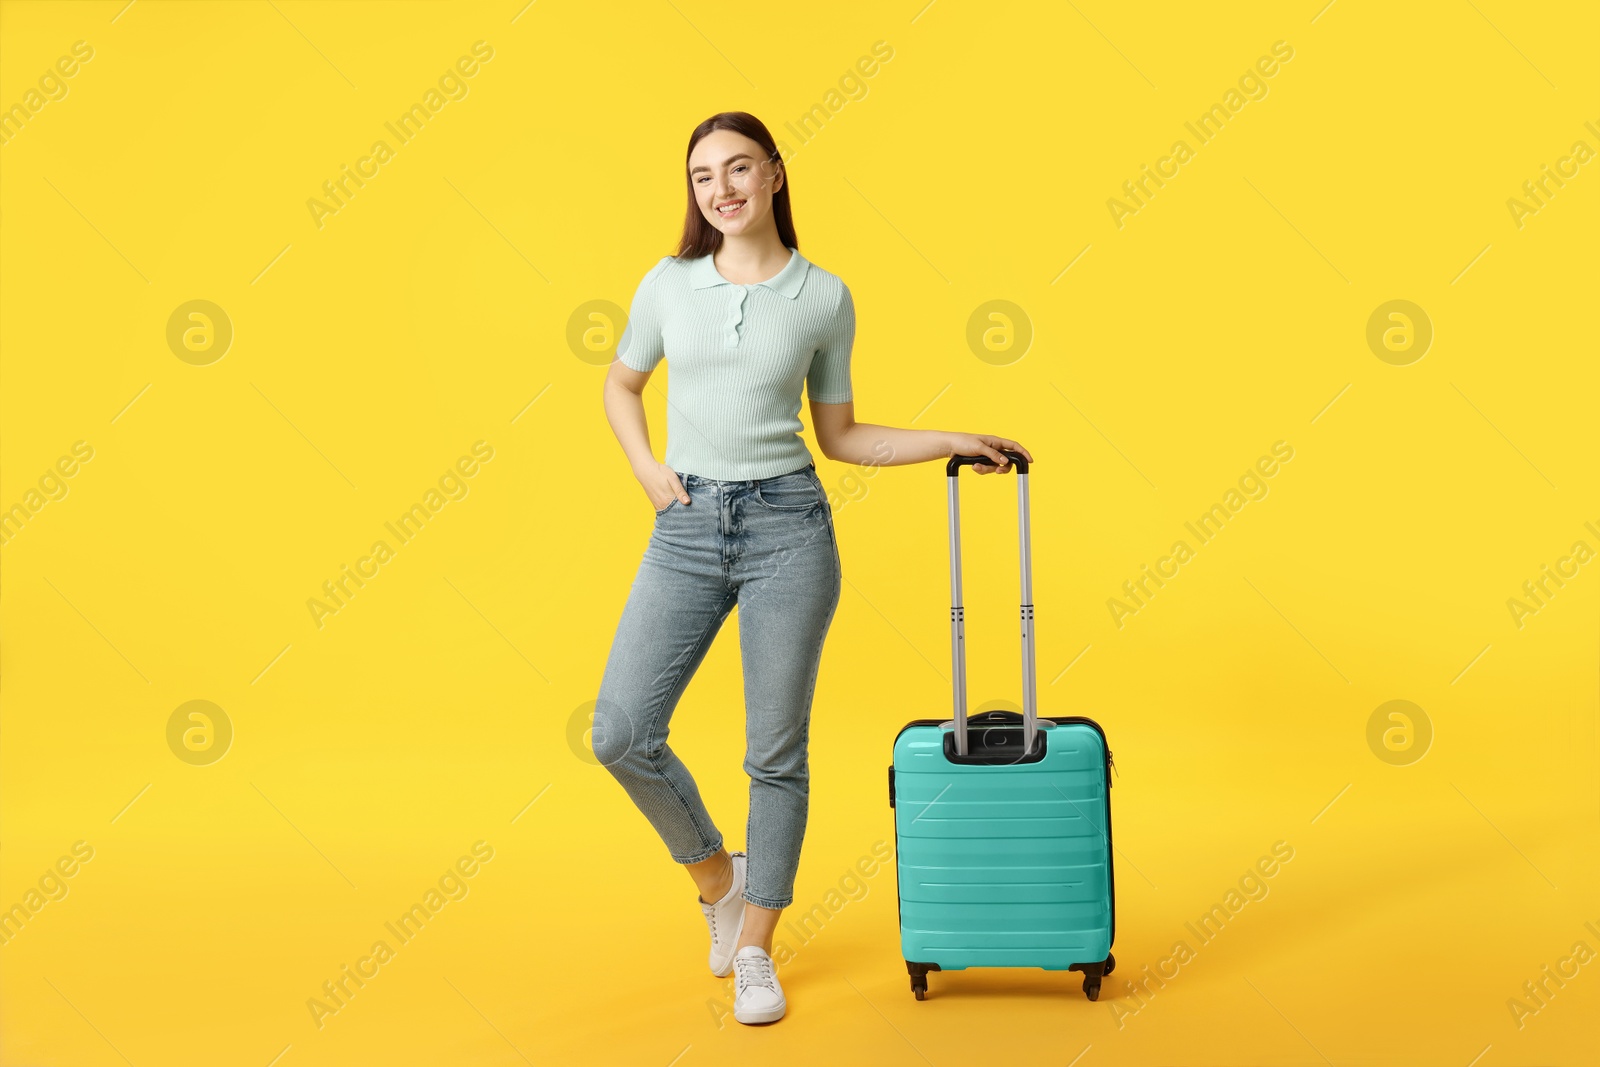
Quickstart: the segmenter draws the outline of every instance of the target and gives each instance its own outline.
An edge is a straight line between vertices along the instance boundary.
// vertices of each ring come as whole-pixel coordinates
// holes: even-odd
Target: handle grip
[[[956,477],[961,466],[980,464],[992,465],[994,461],[986,456],[952,455],[948,461],[946,471],[948,477]],[[999,449],[1001,453],[1009,458],[1018,474],[1028,474],[1028,460],[1018,452],[1010,449]]]

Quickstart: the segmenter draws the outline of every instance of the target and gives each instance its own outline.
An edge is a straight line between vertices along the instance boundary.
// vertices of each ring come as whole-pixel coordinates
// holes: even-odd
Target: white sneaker
[[[701,908],[709,928],[711,939],[709,963],[712,973],[719,977],[726,977],[732,968],[735,947],[741,934],[745,903],[741,896],[745,886],[746,852],[731,852],[733,872],[732,882],[725,896],[714,903],[707,903],[700,897]]]
[[[786,1000],[776,976],[773,960],[760,946],[750,945],[739,950],[734,958],[734,965],[736,969],[734,1015],[737,1021],[747,1024],[773,1022],[782,1018],[786,1009]]]

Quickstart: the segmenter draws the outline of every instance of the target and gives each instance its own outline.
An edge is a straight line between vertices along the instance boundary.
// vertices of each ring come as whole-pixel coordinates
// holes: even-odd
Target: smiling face
[[[764,227],[776,227],[772,212],[773,197],[783,186],[782,168],[776,163],[767,161],[765,152],[757,142],[735,131],[722,129],[713,131],[696,144],[689,158],[689,178],[700,210],[709,223],[725,235],[749,235]]]

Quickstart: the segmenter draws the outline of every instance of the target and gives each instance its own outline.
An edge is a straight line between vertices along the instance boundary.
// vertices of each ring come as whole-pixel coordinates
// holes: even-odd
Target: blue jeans
[[[842,574],[827,495],[812,465],[785,475],[746,481],[713,479],[677,472],[691,503],[672,501],[656,515],[654,528],[615,635],[594,712],[593,750],[652,824],[676,863],[696,863],[715,855],[724,844],[691,775],[667,743],[670,716],[730,610],[737,604],[745,700],[746,772],[750,776],[745,901],[778,909],[790,905],[808,811],[809,775],[807,752],[811,706],[823,644],[839,600]]]

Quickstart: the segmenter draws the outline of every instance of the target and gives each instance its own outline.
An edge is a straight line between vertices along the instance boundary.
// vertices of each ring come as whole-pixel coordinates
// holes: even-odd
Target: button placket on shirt
[[[733,285],[733,298],[729,307],[729,316],[726,321],[725,342],[725,347],[737,347],[740,342],[739,330],[743,320],[744,306],[748,293],[748,287],[741,285]]]

